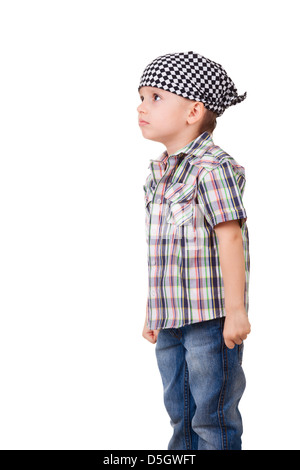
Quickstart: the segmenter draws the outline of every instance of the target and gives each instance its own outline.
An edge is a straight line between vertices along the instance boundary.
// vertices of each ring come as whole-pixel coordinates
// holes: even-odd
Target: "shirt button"
[[[159,198],[155,201],[160,204],[161,203],[161,199]]]
[[[154,289],[151,290],[151,295],[154,296],[155,296],[156,293]]]

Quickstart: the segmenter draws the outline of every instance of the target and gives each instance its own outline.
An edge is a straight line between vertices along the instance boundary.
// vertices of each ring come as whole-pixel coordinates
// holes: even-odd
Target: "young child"
[[[167,54],[156,59],[147,66],[142,75],[138,89],[141,100],[138,111],[140,129],[145,138],[163,143],[166,149],[157,160],[150,160],[150,173],[145,183],[146,237],[148,246],[149,291],[143,336],[152,343],[156,343],[156,355],[164,391],[164,401],[174,431],[168,446],[169,450],[241,450],[242,421],[238,405],[245,388],[245,378],[242,368],[243,342],[251,331],[248,316],[248,295],[250,262],[247,217],[242,198],[245,186],[245,170],[237,161],[213,143],[211,136],[216,125],[216,118],[222,115],[225,109],[244,100],[247,94],[239,96],[234,84],[221,65],[191,51],[186,53]]]

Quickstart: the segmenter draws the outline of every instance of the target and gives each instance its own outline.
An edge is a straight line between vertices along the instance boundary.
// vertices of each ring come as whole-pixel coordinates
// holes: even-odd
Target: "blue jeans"
[[[246,384],[242,364],[243,345],[236,345],[232,350],[226,347],[223,337],[223,330],[225,318],[221,318],[174,328],[163,329],[159,332],[155,349],[158,365],[163,383],[165,407],[170,417],[173,430],[173,435],[168,446],[168,450],[241,450],[242,421],[238,406]]]

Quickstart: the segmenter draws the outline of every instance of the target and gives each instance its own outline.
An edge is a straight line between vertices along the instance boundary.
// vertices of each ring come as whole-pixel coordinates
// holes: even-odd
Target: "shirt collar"
[[[178,156],[184,154],[185,157],[190,156],[197,156],[201,152],[207,147],[207,148],[214,144],[211,136],[208,132],[204,132],[192,141],[185,146],[169,156],[166,150],[156,159],[151,159],[148,169],[152,163],[160,165],[161,164],[166,164],[169,157]]]

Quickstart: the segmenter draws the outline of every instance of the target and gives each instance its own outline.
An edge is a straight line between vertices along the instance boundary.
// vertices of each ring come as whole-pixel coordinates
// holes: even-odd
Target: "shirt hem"
[[[208,315],[204,317],[201,319],[198,318],[194,320],[179,321],[169,320],[166,322],[165,318],[159,321],[155,320],[151,321],[147,321],[147,326],[152,330],[168,329],[173,328],[180,328],[184,326],[196,323],[201,323],[205,321],[209,321],[227,316],[225,311],[221,311],[216,314],[210,317]]]

